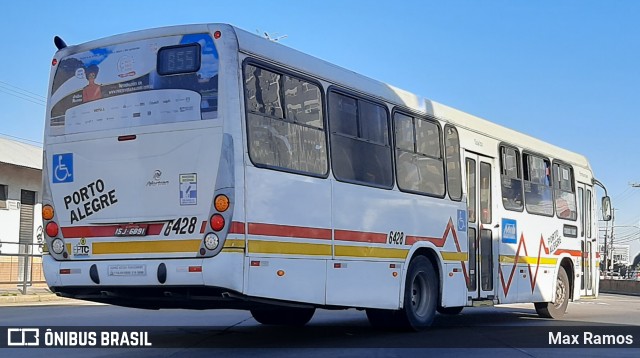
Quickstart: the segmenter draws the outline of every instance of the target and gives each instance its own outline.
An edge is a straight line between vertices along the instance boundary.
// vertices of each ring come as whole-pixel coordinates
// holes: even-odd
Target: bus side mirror
[[[601,208],[602,206],[602,212],[603,220],[606,221],[610,221],[612,218],[612,213],[610,197],[605,195],[602,199],[602,203]]]

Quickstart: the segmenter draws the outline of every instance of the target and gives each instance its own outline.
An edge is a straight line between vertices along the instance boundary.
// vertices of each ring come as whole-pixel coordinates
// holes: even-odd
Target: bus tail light
[[[223,194],[219,194],[221,195],[216,196],[214,201],[214,205],[215,209],[219,212],[224,212],[229,208],[230,204],[229,198],[225,195]]]
[[[54,240],[53,241],[51,247],[52,251],[57,254],[61,254],[64,250],[64,242],[62,241],[63,240],[58,238]]]
[[[44,205],[42,209],[42,218],[46,220],[50,220],[53,219],[54,215],[54,208],[50,205]]]
[[[215,231],[220,231],[224,228],[225,224],[225,220],[223,216],[219,214],[214,214],[210,219],[210,224],[211,228]]]
[[[59,229],[58,224],[55,222],[48,222],[46,226],[46,234],[50,237],[54,237],[58,235]]]
[[[220,242],[218,236],[212,233],[210,233],[206,235],[204,239],[204,243],[205,247],[209,250],[214,250],[218,248]]]

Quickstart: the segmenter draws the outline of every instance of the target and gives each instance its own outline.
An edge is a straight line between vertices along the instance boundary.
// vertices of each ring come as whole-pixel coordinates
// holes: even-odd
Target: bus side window
[[[389,137],[389,121],[387,109],[382,105],[353,96],[330,91],[329,96],[329,119],[331,134],[331,160],[334,176],[341,181],[387,188],[393,188],[391,148]]]
[[[500,158],[502,202],[505,209],[515,211],[523,211],[522,188],[522,180],[520,168],[520,155],[518,150],[512,147],[502,146],[500,148],[501,157]]]
[[[553,163],[553,174],[555,197],[556,214],[558,218],[572,220],[577,220],[576,194],[574,180],[573,169],[568,165],[557,163]]]
[[[328,171],[328,165],[321,90],[318,85],[297,77],[258,67],[252,64],[246,64],[244,70],[245,105],[247,114],[247,132],[250,159],[257,166],[316,176],[325,176]]]
[[[540,215],[549,216],[553,216],[553,204],[550,171],[550,163],[549,159],[527,153],[523,153],[523,160],[524,187],[525,199],[525,205],[528,212]]]
[[[447,180],[449,195],[452,200],[460,201],[462,198],[462,178],[460,160],[460,152],[459,137],[456,128],[450,125],[445,125],[445,144],[446,166]]]
[[[422,119],[398,112],[394,114],[396,146],[396,161],[398,181],[398,185],[401,190],[405,191],[442,197],[445,195],[445,186],[444,163],[441,146],[441,131],[437,122]]]

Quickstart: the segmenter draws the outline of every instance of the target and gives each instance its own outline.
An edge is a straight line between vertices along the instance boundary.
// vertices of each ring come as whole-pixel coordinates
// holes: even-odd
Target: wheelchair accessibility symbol
[[[64,183],[73,182],[73,153],[67,153],[65,154],[59,154],[53,155],[53,183]]]
[[[462,210],[458,210],[457,213],[457,229],[462,232],[467,230],[467,218],[466,211]]]

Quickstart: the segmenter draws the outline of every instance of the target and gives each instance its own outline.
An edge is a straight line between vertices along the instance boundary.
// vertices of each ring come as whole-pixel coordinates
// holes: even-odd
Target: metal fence
[[[10,242],[4,242],[0,241],[0,287],[17,287],[22,294],[27,294],[28,289],[37,284],[46,284],[42,266],[42,253],[43,245],[36,243],[29,244]]]

